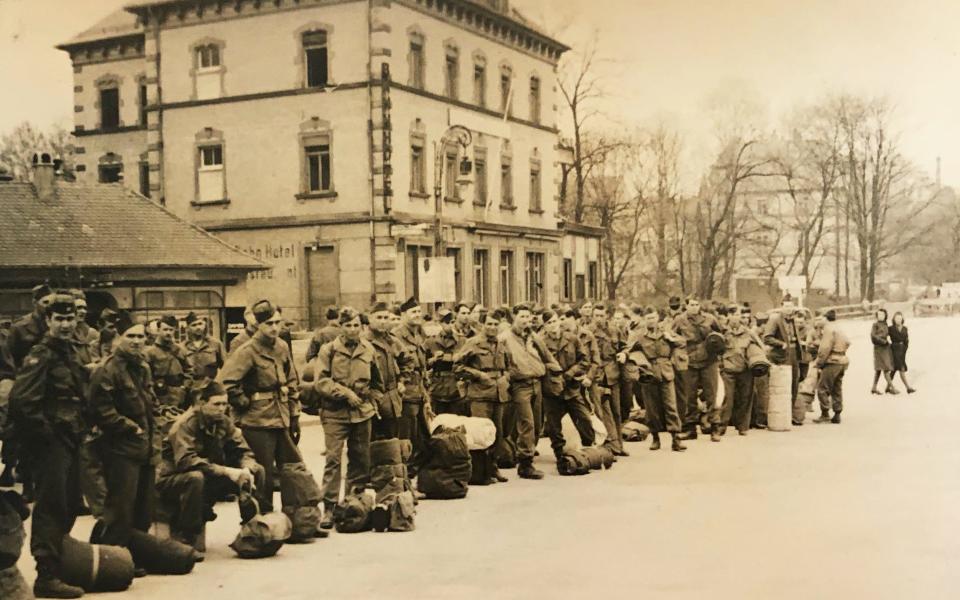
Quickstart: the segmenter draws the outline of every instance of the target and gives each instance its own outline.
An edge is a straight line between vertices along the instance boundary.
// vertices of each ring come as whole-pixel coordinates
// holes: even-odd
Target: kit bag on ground
[[[439,427],[431,437],[428,443],[426,464],[419,471],[416,488],[428,498],[435,499],[456,499],[466,497],[472,473],[471,455],[467,443],[465,430],[462,426],[454,428]]]
[[[647,426],[639,422],[629,421],[623,425],[621,432],[623,441],[634,442],[642,441],[649,435],[650,431]]]
[[[585,475],[590,472],[590,464],[588,459],[582,450],[576,450],[574,451],[566,451],[558,458],[557,466],[559,474],[564,476]]]
[[[230,545],[240,558],[252,559],[269,557],[276,554],[292,533],[292,525],[290,520],[283,512],[274,512],[266,514],[257,514],[243,524],[240,531],[235,539]]]
[[[602,446],[593,446],[595,447],[583,448],[581,452],[586,457],[591,469],[596,470],[600,470],[601,468],[608,469],[612,467],[614,460],[612,452],[609,448]]]
[[[322,495],[319,487],[315,479],[303,462],[284,464],[280,472],[280,481],[282,508],[283,513],[287,515],[291,522],[292,532],[288,542],[293,543],[313,541],[321,518],[319,504],[322,500]]]
[[[403,460],[405,446],[409,445],[409,441],[395,438],[371,442],[371,485],[376,493],[376,505],[371,514],[371,528],[376,531],[410,531],[414,530],[415,503],[405,464]]]
[[[333,516],[335,528],[340,533],[357,533],[371,530],[373,525],[371,519],[375,504],[375,495],[361,492],[347,495],[342,501],[335,506]]]
[[[195,564],[195,555],[193,547],[177,541],[171,538],[161,539],[148,533],[134,529],[131,533],[128,547],[136,565],[146,570],[148,574],[167,575],[181,575],[191,573]]]
[[[130,551],[126,548],[117,546],[90,544],[73,538],[68,535],[63,538],[61,550],[61,578],[64,583],[82,588],[86,592],[117,592],[126,590],[132,583],[134,576],[134,562]]]
[[[435,431],[440,426],[448,428],[453,428],[461,426],[465,429],[468,447],[471,451],[487,449],[496,442],[496,427],[490,419],[479,417],[469,417],[448,413],[436,416],[430,423],[430,431]]]
[[[33,600],[34,596],[31,589],[16,566],[12,566],[5,569],[0,569],[0,597],[4,600]]]

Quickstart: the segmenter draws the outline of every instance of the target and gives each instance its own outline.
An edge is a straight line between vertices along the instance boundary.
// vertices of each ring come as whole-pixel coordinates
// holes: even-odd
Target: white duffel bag
[[[478,417],[468,417],[452,414],[439,414],[431,421],[430,428],[431,434],[440,426],[448,428],[464,427],[466,431],[466,439],[469,450],[484,450],[490,447],[496,441],[496,427],[490,419]]]

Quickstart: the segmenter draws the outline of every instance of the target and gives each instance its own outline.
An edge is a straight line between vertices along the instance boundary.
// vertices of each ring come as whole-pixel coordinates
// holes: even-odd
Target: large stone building
[[[562,151],[558,148],[556,64],[567,47],[543,33],[502,0],[171,0],[135,3],[63,45],[73,61],[77,148],[80,177],[123,182],[274,267],[249,276],[246,301],[269,296],[285,308],[285,315],[305,326],[319,324],[324,307],[332,303],[365,306],[373,299],[395,299],[419,293],[417,260],[438,251],[454,259],[456,296],[490,305],[526,300],[545,303],[599,296],[599,231],[560,220],[557,194]],[[468,173],[473,193],[465,193],[455,181]],[[453,125],[470,131],[469,139],[447,135]],[[441,200],[434,202],[438,165],[442,175]]]

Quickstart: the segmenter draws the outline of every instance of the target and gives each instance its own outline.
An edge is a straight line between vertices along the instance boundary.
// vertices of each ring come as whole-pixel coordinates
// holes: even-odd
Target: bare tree
[[[602,82],[597,72],[597,66],[601,61],[597,53],[598,37],[595,33],[593,39],[586,44],[581,52],[568,52],[558,78],[559,86],[570,114],[572,131],[573,162],[563,167],[561,174],[560,193],[564,213],[575,222],[583,222],[586,211],[586,189],[592,173],[602,165],[608,154],[617,147],[617,141],[612,141],[597,133],[591,133],[588,129],[588,123],[600,115],[597,105],[599,100],[604,97]],[[573,179],[573,190],[569,188],[571,175]]]
[[[0,165],[4,165],[18,181],[29,181],[31,174],[32,157],[35,152],[42,151],[49,151],[62,160],[61,172],[67,179],[72,179],[74,174],[73,155],[73,147],[70,133],[61,127],[55,127],[45,132],[38,129],[32,124],[26,121],[21,123],[0,138]]]
[[[843,95],[834,101],[833,110],[842,132],[844,209],[852,227],[858,251],[860,297],[871,301],[875,298],[877,275],[884,262],[900,253],[928,233],[932,226],[919,227],[917,217],[930,207],[934,198],[928,188],[924,189],[912,165],[900,154],[897,139],[891,128],[892,108],[886,100],[869,100]]]

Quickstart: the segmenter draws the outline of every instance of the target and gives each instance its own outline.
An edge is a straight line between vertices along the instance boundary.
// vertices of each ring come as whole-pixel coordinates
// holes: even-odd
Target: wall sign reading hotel
[[[247,246],[244,250],[259,259],[273,265],[273,268],[248,274],[248,280],[273,280],[281,277],[294,280],[298,278],[298,247],[296,243],[289,243],[273,244],[268,242],[258,246]]]

